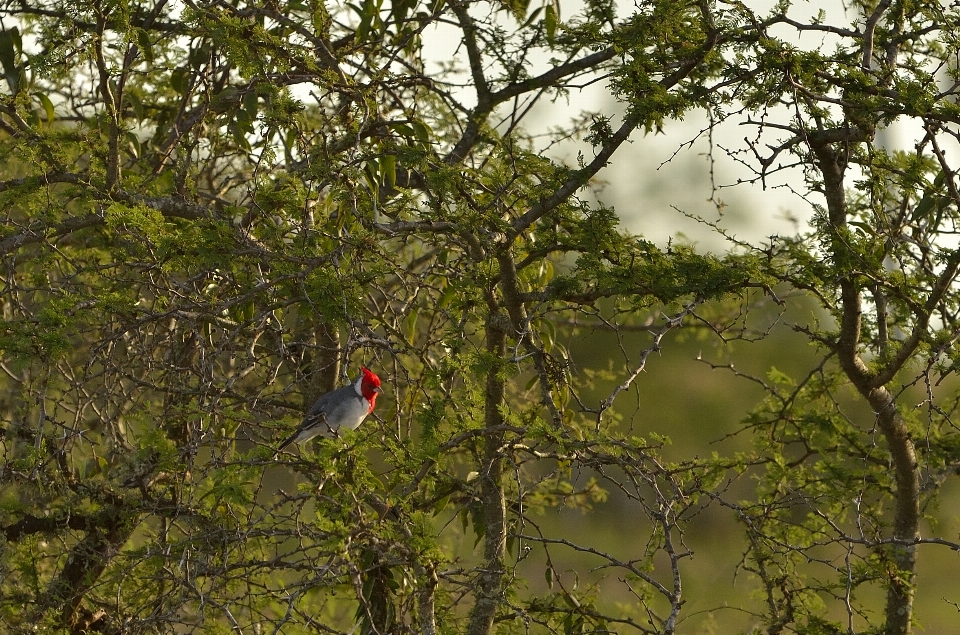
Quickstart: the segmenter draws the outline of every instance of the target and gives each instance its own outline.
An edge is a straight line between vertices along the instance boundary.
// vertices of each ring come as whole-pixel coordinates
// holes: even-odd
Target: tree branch
[[[844,187],[845,158],[828,143],[811,143],[822,177],[830,224],[833,229],[831,249],[836,266],[840,269],[841,305],[840,333],[835,345],[841,367],[854,386],[869,402],[877,417],[877,425],[883,434],[894,465],[896,484],[893,538],[906,541],[916,540],[919,526],[919,479],[915,449],[905,422],[898,411],[894,395],[876,381],[886,375],[872,375],[858,353],[861,334],[862,306],[860,292],[849,264],[849,249],[844,240],[842,230],[848,226]],[[915,544],[893,547],[893,561],[897,569],[891,572],[888,581],[886,605],[886,633],[890,635],[907,635],[910,631],[913,608],[913,580],[916,568]]]
[[[482,123],[495,106],[483,71],[482,60],[477,39],[477,27],[469,13],[467,6],[458,0],[449,3],[451,8],[459,20],[463,34],[464,46],[466,47],[474,86],[477,96],[477,105],[470,114],[465,130],[456,144],[444,161],[449,164],[461,163],[475,143],[480,131]]]
[[[500,284],[504,297],[504,302],[516,333],[519,343],[532,354],[539,378],[542,400],[550,413],[553,424],[558,428],[562,425],[562,417],[554,399],[550,376],[547,369],[547,354],[531,338],[529,320],[524,303],[522,301],[515,263],[512,256],[508,251],[504,250],[498,254],[498,261],[500,268]]]
[[[609,138],[595,157],[587,166],[577,171],[552,194],[535,205],[513,221],[508,241],[511,242],[540,218],[564,202],[575,192],[581,188],[605,166],[616,151],[629,137],[642,120],[637,113],[630,113],[625,118],[618,130]],[[701,3],[701,12],[706,28],[706,39],[698,48],[695,54],[683,62],[675,72],[663,78],[658,82],[661,87],[668,90],[687,77],[716,45],[719,36],[710,10],[706,3]]]
[[[870,72],[874,45],[875,30],[878,23],[883,14],[890,6],[892,0],[881,0],[867,20],[864,28],[863,45],[861,68],[866,71]]]
[[[587,70],[613,58],[617,54],[615,48],[611,47],[596,52],[579,59],[557,66],[539,76],[530,78],[523,81],[511,84],[498,91],[494,92],[491,96],[492,101],[499,104],[524,93],[548,87],[554,86],[558,80],[580,71]]]
[[[927,333],[932,313],[950,289],[960,270],[960,249],[953,251],[946,261],[943,269],[932,286],[926,301],[916,316],[917,322],[908,338],[902,342],[895,356],[877,372],[873,379],[872,386],[879,387],[889,382],[911,358]],[[945,180],[951,197],[955,204],[960,204],[960,192],[957,188],[945,156],[937,141],[933,130],[927,125],[927,131],[935,154],[947,178]]]
[[[109,191],[118,186],[120,178],[120,172],[119,139],[120,135],[119,116],[119,104],[121,95],[114,94],[111,79],[103,53],[104,44],[103,38],[106,28],[107,17],[98,1],[93,4],[96,11],[97,21],[94,36],[94,56],[99,78],[99,89],[108,121],[107,141],[108,145],[106,160],[106,186]]]
[[[41,517],[25,514],[15,523],[3,527],[1,531],[9,542],[15,542],[26,536],[38,534],[51,534],[67,529],[85,531],[97,525],[99,518],[78,514],[71,514],[66,517],[55,516],[51,517]]]
[[[0,256],[6,255],[26,245],[39,243],[84,229],[104,225],[107,218],[101,213],[94,213],[86,216],[70,218],[52,227],[41,221],[36,221],[20,232],[0,240]],[[211,218],[212,214],[207,208],[171,197],[144,197],[123,192],[116,192],[112,198],[120,201],[135,204],[142,204],[161,213],[164,217],[190,219]],[[75,182],[65,180],[62,182]]]

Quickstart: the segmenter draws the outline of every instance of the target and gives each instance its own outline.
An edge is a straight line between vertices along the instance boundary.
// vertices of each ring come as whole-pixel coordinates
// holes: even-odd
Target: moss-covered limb
[[[93,614],[81,606],[89,590],[93,588],[138,524],[139,514],[129,509],[110,505],[97,515],[99,520],[96,526],[87,528],[83,537],[68,553],[65,564],[58,575],[49,583],[45,601],[46,608],[58,613],[60,624],[71,633],[86,633],[91,627],[90,621],[105,621],[106,616]]]

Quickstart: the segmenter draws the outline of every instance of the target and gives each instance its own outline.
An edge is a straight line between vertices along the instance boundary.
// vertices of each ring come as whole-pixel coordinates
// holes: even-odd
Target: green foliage
[[[921,518],[937,528],[939,496],[960,465],[956,393],[960,196],[948,147],[960,114],[941,77],[959,40],[955,7],[882,3],[838,24],[800,18],[786,1],[762,16],[744,4],[656,0],[618,11],[609,1],[588,1],[572,16],[556,2],[471,3],[363,0],[343,4],[66,2],[0,2],[0,256],[0,448],[0,616],[11,632],[469,632],[696,632],[696,612],[730,601],[756,620],[728,627],[780,633],[910,632],[917,592]],[[685,244],[658,245],[623,231],[616,210],[585,196],[621,145],[708,109],[712,158],[754,170],[743,181],[765,184],[796,168],[815,217],[796,234],[750,245],[722,231],[734,248],[716,255]],[[811,345],[806,356],[777,349],[763,369],[707,362],[762,396],[751,411],[693,423],[730,443],[691,449],[641,401],[662,352],[715,343],[699,360],[779,345],[782,323]],[[276,457],[273,450],[317,395],[353,378],[363,364],[385,379],[375,413],[359,428]],[[710,607],[689,608],[685,582],[701,543],[718,522],[737,522],[744,590]],[[543,136],[527,127],[529,110],[605,79],[624,113],[585,113]],[[878,131],[907,118],[921,131],[905,151],[887,150]],[[709,383],[678,372],[674,388],[692,402],[703,401]],[[585,141],[576,166],[550,158],[554,142]],[[433,40],[449,30],[458,46],[453,60],[435,60]],[[727,127],[751,130],[739,148],[713,142]],[[946,531],[933,541],[960,550]]]

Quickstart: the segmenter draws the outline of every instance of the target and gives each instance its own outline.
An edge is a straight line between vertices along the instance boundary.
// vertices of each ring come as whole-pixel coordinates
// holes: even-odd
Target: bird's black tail
[[[298,429],[278,446],[275,452],[275,456],[282,452],[294,441],[301,431]]]

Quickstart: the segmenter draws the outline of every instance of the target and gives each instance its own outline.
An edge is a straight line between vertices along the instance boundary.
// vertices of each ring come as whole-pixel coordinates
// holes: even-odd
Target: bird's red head
[[[366,367],[361,367],[362,376],[361,387],[361,392],[364,398],[368,400],[370,404],[370,412],[374,409],[375,402],[377,394],[381,391],[381,383],[380,378]]]

